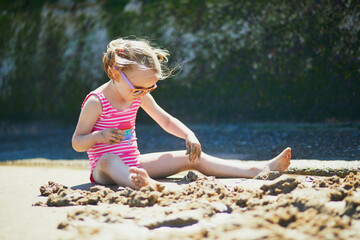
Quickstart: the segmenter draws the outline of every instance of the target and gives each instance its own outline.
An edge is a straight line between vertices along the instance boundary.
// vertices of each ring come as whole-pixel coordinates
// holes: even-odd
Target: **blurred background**
[[[0,0],[0,117],[3,136],[20,134],[13,142],[20,141],[21,133],[39,132],[43,125],[25,125],[26,131],[9,128],[7,123],[42,122],[47,121],[76,126],[81,104],[87,93],[108,80],[102,69],[102,56],[109,41],[118,37],[136,36],[145,38],[171,52],[170,65],[182,65],[180,71],[172,78],[159,82],[159,88],[152,93],[160,106],[187,124],[225,124],[227,130],[239,123],[257,122],[308,123],[344,123],[351,127],[349,135],[353,156],[342,154],[353,159],[359,158],[360,82],[360,3],[356,0],[251,1],[213,0],[194,1],[186,0],[118,0],[50,0]],[[138,123],[151,123],[150,119],[140,110]],[[244,143],[244,150],[248,149],[247,140],[242,139],[235,141]],[[3,159],[11,159],[12,154],[3,155]],[[275,144],[274,152],[283,147]],[[275,134],[269,141],[274,145]],[[10,143],[3,140],[3,147]],[[204,132],[204,140],[210,134]],[[73,127],[66,136],[71,136]],[[335,139],[332,135],[323,138]],[[306,142],[303,149],[308,149]],[[262,125],[260,129],[269,128]]]
[[[289,1],[258,1],[206,0],[202,1],[176,0],[161,1],[113,0],[60,0],[56,1],[28,0],[6,1],[2,0],[0,6],[0,117],[4,120],[39,120],[48,119],[72,122],[77,119],[82,101],[87,93],[108,80],[102,69],[102,55],[109,41],[115,38],[130,36],[145,37],[160,46],[169,50],[171,54],[170,64],[182,63],[182,69],[175,77],[159,82],[159,88],[153,94],[158,103],[168,111],[189,122],[286,121],[360,121],[360,2],[355,0]],[[139,118],[140,123],[149,119]]]

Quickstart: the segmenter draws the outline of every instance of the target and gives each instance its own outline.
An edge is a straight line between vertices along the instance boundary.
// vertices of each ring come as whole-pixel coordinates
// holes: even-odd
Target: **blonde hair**
[[[149,69],[154,71],[159,77],[159,79],[164,79],[168,77],[172,74],[172,70],[169,69],[166,64],[170,55],[168,51],[160,48],[156,48],[150,45],[149,41],[142,39],[131,40],[129,39],[118,38],[118,39],[113,40],[107,45],[107,50],[104,54],[102,61],[103,61],[103,68],[106,73],[111,80],[112,78],[110,69],[114,66],[116,66],[123,70],[129,69],[137,65],[141,69]]]

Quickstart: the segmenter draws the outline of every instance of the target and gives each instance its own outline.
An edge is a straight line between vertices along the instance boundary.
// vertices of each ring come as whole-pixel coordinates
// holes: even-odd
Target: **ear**
[[[118,81],[121,75],[119,71],[120,70],[118,70],[113,67],[109,67],[109,71],[111,75],[113,78],[113,80]]]

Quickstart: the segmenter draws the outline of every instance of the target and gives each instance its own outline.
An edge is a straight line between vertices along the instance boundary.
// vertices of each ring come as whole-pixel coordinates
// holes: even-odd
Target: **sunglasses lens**
[[[155,83],[154,86],[148,91],[151,92],[157,88],[157,85]]]
[[[137,90],[133,92],[133,96],[136,96],[141,94],[145,91],[139,90]]]
[[[138,96],[142,94],[146,94],[151,92],[157,87],[155,83],[154,86],[151,88],[142,90],[140,89],[134,89],[132,95],[134,96]]]

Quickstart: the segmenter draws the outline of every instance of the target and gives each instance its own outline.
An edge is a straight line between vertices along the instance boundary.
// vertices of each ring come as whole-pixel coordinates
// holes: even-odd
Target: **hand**
[[[121,130],[113,128],[109,128],[101,131],[99,131],[100,139],[100,141],[98,142],[110,144],[115,144],[121,142],[125,137],[125,132]]]
[[[186,148],[187,150],[186,155],[189,155],[189,158],[190,162],[194,162],[197,157],[199,161],[201,158],[201,146],[198,140],[195,136],[189,136],[191,137],[187,137],[186,142]]]

